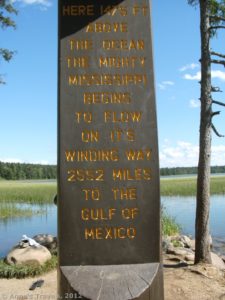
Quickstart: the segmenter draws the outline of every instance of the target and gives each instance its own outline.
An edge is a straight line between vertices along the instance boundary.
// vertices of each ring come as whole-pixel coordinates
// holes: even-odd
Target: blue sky
[[[17,30],[8,29],[0,32],[0,46],[14,49],[18,52],[10,63],[0,62],[0,72],[8,84],[0,86],[0,161],[8,161],[56,164],[57,155],[57,0],[13,0],[20,13],[15,18],[17,25]],[[155,75],[157,98],[157,105],[160,163],[161,167],[182,166],[197,166],[199,130],[199,90],[200,70],[198,61],[200,56],[199,10],[189,6],[186,0],[152,0],[153,44],[154,49]],[[212,165],[225,165],[225,138],[219,138],[213,135],[212,146]],[[225,69],[219,66],[213,66],[212,70],[213,82],[225,91]],[[223,112],[213,121],[220,132],[225,135],[225,110],[221,107],[214,108]],[[225,38],[225,33],[221,32],[211,45],[215,51],[225,52],[224,42]],[[216,93],[215,98],[221,101],[225,99],[225,93]]]

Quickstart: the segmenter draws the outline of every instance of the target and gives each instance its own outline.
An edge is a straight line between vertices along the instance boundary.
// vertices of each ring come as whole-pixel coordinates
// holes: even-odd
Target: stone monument
[[[146,0],[86,0],[59,0],[59,116],[58,129],[59,133],[58,154],[58,228],[59,250],[58,290],[60,299],[124,300],[129,299],[163,300],[163,281],[161,259],[160,206],[158,150],[152,48],[150,2]]]

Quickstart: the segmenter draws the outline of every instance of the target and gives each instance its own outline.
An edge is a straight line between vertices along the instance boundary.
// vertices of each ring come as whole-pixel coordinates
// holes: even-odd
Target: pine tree
[[[6,0],[0,0],[0,26],[3,30],[10,27],[15,29],[16,27],[15,21],[11,18],[12,13],[13,14],[17,14],[17,11],[12,4],[12,1]],[[12,58],[15,52],[15,51],[10,50],[5,48],[1,48],[0,46],[0,57],[2,57],[5,61],[9,62]],[[5,83],[1,75],[0,77],[0,84],[1,84]]]
[[[221,113],[218,111],[213,111],[213,104],[225,106],[225,103],[213,99],[213,93],[221,92],[220,88],[212,85],[211,70],[211,64],[219,64],[225,66],[225,55],[211,50],[210,42],[212,38],[216,36],[218,30],[225,29],[225,0],[188,0],[188,3],[192,5],[199,5],[200,9],[200,22],[201,44],[201,79],[200,83],[201,87],[201,94],[200,98],[201,104],[200,130],[198,174],[197,185],[197,200],[196,219],[195,230],[196,240],[195,263],[211,263],[209,232],[210,191],[210,174],[211,152],[211,140],[212,130],[217,136],[222,137],[213,124],[213,118]]]

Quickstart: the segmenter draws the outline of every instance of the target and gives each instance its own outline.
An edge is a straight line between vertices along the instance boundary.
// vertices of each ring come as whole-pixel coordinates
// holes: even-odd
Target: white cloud
[[[158,86],[161,90],[165,90],[168,86],[173,86],[175,83],[172,81],[164,81],[160,83],[159,82]]]
[[[193,108],[199,108],[200,106],[200,101],[199,100],[191,99],[190,102],[190,107]]]
[[[160,152],[160,167],[184,167],[197,166],[198,162],[198,159],[199,149],[198,145],[194,145],[191,143],[183,141],[178,141],[175,146],[170,146],[169,147],[168,142],[163,146],[161,151]],[[211,165],[225,165],[225,145],[220,145],[218,146],[212,146]]]
[[[219,70],[212,70],[211,74],[212,76],[212,78],[217,78],[223,81],[225,81],[225,72],[223,72]]]
[[[37,5],[41,6],[45,8],[52,6],[52,2],[49,0],[14,0],[14,2],[18,2],[22,3],[26,5]]]
[[[33,161],[26,161],[16,158],[0,158],[1,163],[2,162],[15,163],[21,163],[36,164],[47,165],[56,164],[56,162],[50,162],[45,160]]]
[[[185,74],[184,74],[183,78],[187,80],[199,80],[197,81],[201,80],[201,73],[199,70],[195,75]]]
[[[219,80],[225,81],[225,72],[218,70],[212,70],[211,73],[212,78],[221,79]],[[193,75],[189,74],[184,74],[183,78],[187,80],[196,80],[200,81],[201,79],[201,73],[199,70],[197,73]]]
[[[191,70],[195,69],[199,67],[199,64],[191,63],[192,64],[188,64],[180,68],[179,71],[183,72],[187,70]]]
[[[7,158],[1,159],[0,157],[0,161],[2,162],[15,163],[22,163],[22,160],[21,159],[13,158]]]

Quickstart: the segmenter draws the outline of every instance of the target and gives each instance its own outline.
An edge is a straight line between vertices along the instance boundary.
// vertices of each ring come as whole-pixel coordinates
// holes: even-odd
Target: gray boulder
[[[25,243],[21,245],[19,244],[10,250],[10,251],[6,257],[5,262],[11,265],[18,265],[22,264],[31,265],[31,264],[42,265],[51,258],[51,254],[47,248],[41,245],[37,247],[33,246],[31,246],[27,243],[26,245]]]
[[[212,265],[221,270],[225,270],[225,264],[222,258],[221,258],[216,254],[212,252],[211,253]]]
[[[37,234],[39,235],[35,235],[33,238],[36,242],[45,247],[53,254],[56,254],[57,250],[57,238],[49,234]]]

